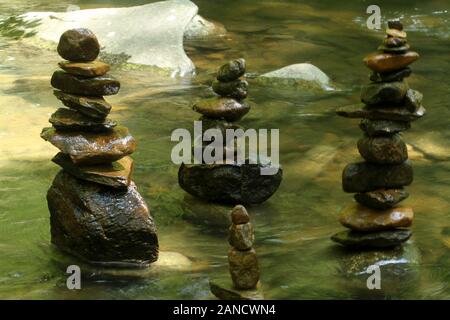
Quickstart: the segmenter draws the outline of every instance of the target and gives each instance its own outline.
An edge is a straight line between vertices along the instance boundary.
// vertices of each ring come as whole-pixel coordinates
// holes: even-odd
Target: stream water
[[[183,253],[193,261],[193,268],[187,271],[158,271],[146,277],[104,276],[89,270],[83,273],[82,290],[70,291],[65,287],[65,258],[50,245],[49,218],[45,194],[59,168],[49,160],[57,150],[39,138],[41,128],[48,125],[49,116],[59,104],[53,96],[49,81],[59,59],[56,53],[27,45],[3,25],[0,31],[0,299],[210,299],[208,279],[227,276],[227,252],[226,229],[184,219],[186,211],[224,211],[220,206],[200,203],[181,190],[177,182],[177,166],[170,162],[170,133],[176,128],[190,128],[199,116],[188,106],[191,101],[207,92],[207,84],[219,65],[232,58],[245,57],[250,73],[263,73],[294,63],[311,62],[330,76],[339,90],[327,92],[315,92],[293,87],[260,87],[252,82],[249,99],[253,110],[240,122],[245,128],[280,128],[280,161],[284,169],[284,179],[278,192],[265,203],[248,208],[255,226],[263,289],[266,298],[281,299],[353,298],[380,299],[450,299],[450,129],[449,120],[450,82],[448,77],[450,70],[450,8],[448,0],[422,1],[378,1],[384,19],[402,16],[411,46],[423,56],[413,67],[414,74],[409,78],[410,86],[422,92],[428,114],[404,134],[415,169],[415,181],[408,189],[411,195],[404,203],[414,208],[413,237],[402,250],[362,253],[344,251],[329,239],[332,234],[344,228],[336,221],[340,209],[352,201],[352,196],[341,191],[341,172],[345,164],[358,159],[356,141],[361,135],[357,121],[337,117],[334,112],[336,107],[358,101],[360,86],[368,81],[368,72],[361,59],[377,47],[384,31],[369,31],[365,26],[367,1],[271,1],[265,0],[215,1],[193,1],[199,6],[201,16],[223,23],[229,32],[225,38],[213,41],[187,41],[185,50],[197,67],[197,77],[193,79],[174,79],[152,75],[144,69],[113,66],[111,73],[121,81],[122,88],[119,94],[108,99],[114,106],[110,117],[127,126],[139,142],[137,152],[133,155],[136,165],[134,179],[157,221],[161,250]],[[31,11],[64,11],[70,3],[85,8],[139,5],[152,1],[99,1],[0,0],[0,19]],[[382,290],[367,290],[364,268],[377,260],[381,266]]]

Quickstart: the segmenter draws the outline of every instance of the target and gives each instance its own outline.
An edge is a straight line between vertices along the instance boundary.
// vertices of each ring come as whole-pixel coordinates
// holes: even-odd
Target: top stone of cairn
[[[70,61],[79,62],[88,62],[92,61],[96,59],[100,51],[100,46],[96,36],[93,32],[88,29],[84,28],[77,28],[75,29],[68,30],[61,35],[57,48],[58,54],[63,58]]]

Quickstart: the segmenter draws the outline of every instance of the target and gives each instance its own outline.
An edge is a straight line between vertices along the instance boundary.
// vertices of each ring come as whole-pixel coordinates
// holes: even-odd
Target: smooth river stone
[[[62,92],[63,91],[54,90],[54,95],[66,106],[70,108],[78,111],[90,117],[100,119],[104,119],[109,114],[112,107],[108,102],[101,97],[88,97],[69,94]]]
[[[217,76],[217,80],[227,82],[236,80],[240,77],[244,75],[246,70],[246,63],[244,59],[240,58],[240,59],[233,60],[228,62],[228,63],[223,65],[219,68]]]
[[[225,280],[223,279],[218,279],[210,280],[209,284],[211,293],[217,298],[221,300],[264,300],[264,296],[261,290],[258,290],[259,285],[254,289],[245,290],[239,289],[234,288],[229,278]]]
[[[241,251],[231,248],[228,253],[229,269],[233,283],[235,288],[244,290],[253,289],[257,286],[259,279],[260,275],[257,256],[255,250],[251,249],[246,251]]]
[[[233,99],[229,98],[211,98],[209,99],[204,99],[200,100],[193,104],[193,110],[207,117],[215,119],[224,119],[228,121],[236,121],[240,119],[249,112],[250,108],[248,104],[239,102]]]
[[[88,29],[84,28],[75,28],[77,29],[66,30],[61,36],[57,47],[57,51],[60,56],[65,59],[70,61],[81,62],[87,62],[92,61],[96,59],[100,51],[100,46],[97,38],[93,32]]]
[[[354,231],[367,232],[389,230],[411,226],[414,216],[412,208],[406,207],[399,207],[382,210],[382,211],[373,209],[357,204],[353,204],[343,209],[339,217],[339,222],[344,226]]]
[[[352,105],[341,107],[336,110],[336,113],[341,116],[349,118],[361,118],[377,120],[387,120],[400,121],[411,122],[421,118],[426,114],[426,109],[422,106],[413,112],[409,111],[406,107],[399,106],[385,107],[371,107],[360,104]]]
[[[236,249],[242,251],[251,249],[253,245],[254,239],[254,230],[252,225],[249,221],[249,223],[234,225],[236,224],[232,224],[229,229],[229,235],[228,240],[230,245]]]
[[[410,45],[408,44],[402,45],[404,46],[394,47],[389,47],[382,44],[377,49],[386,53],[405,53],[410,49]]]
[[[388,28],[391,29],[395,29],[401,31],[403,30],[403,25],[399,19],[388,20]]]
[[[268,199],[275,193],[282,181],[282,169],[260,164],[239,164],[182,164],[178,173],[178,178],[179,184],[183,190],[194,196],[204,200],[221,203],[244,204],[255,204],[264,202]],[[274,175],[261,175],[261,168],[278,170]]]
[[[245,207],[241,205],[237,205],[232,209],[231,216],[232,223],[236,225],[249,223],[250,222],[250,218],[248,213]]]
[[[361,193],[376,190],[382,188],[390,189],[393,188],[400,188],[411,184],[413,180],[413,170],[410,161],[408,160],[403,163],[398,165],[386,165],[374,164],[363,162],[349,164],[344,168],[342,176],[342,184],[344,192],[353,193]]]
[[[363,87],[361,94],[361,101],[368,105],[379,105],[384,103],[389,104],[397,104],[403,101],[405,96],[408,89],[408,84],[404,81],[399,82],[376,83],[372,83]]]
[[[401,47],[406,45],[407,44],[407,40],[405,39],[394,37],[388,37],[383,40],[383,45],[390,48]]]
[[[398,134],[390,136],[370,137],[367,136],[360,139],[357,144],[360,155],[368,162],[372,163],[381,164],[400,164],[407,160],[408,156],[407,147],[405,143]]]
[[[382,136],[395,134],[407,130],[411,128],[410,122],[403,121],[381,120],[377,120],[363,119],[360,123],[360,129],[365,132],[369,136]]]
[[[407,37],[407,33],[404,31],[393,28],[387,28],[386,30],[386,34],[391,37],[406,39]]]
[[[59,108],[56,112],[52,114],[49,120],[53,127],[59,131],[71,131],[94,132],[103,132],[108,131],[117,126],[117,124],[115,121],[108,119],[94,119],[72,109],[63,108]]]
[[[63,71],[55,71],[52,76],[51,81],[51,85],[55,88],[67,93],[86,96],[101,96],[117,94],[120,88],[120,82],[111,76],[102,76],[90,78],[76,76]]]
[[[246,98],[248,94],[248,81],[238,79],[233,81],[227,82],[223,82],[216,80],[213,81],[212,86],[214,92],[219,95],[225,97],[233,98],[234,99],[241,100]]]
[[[87,77],[93,77],[102,76],[106,74],[110,69],[110,65],[100,61],[84,62],[76,62],[64,61],[58,63],[59,67],[70,74]]]
[[[423,98],[423,94],[420,92],[416,90],[408,89],[408,90],[405,97],[405,101],[404,105],[410,112],[414,112],[420,108]]]
[[[121,126],[117,126],[108,133],[100,133],[96,134],[92,133],[76,132],[59,132],[52,128],[44,128],[40,136],[45,140],[50,142],[62,152],[69,155],[72,161],[77,165],[84,164],[97,164],[110,163],[118,160],[134,152],[136,147],[135,139],[129,133],[127,128]]]
[[[93,264],[115,267],[141,267],[157,260],[158,256],[158,241],[155,223],[144,200],[137,190],[133,181],[126,190],[120,190],[99,184],[78,179],[61,170],[55,178],[47,194],[48,207],[50,212],[51,242],[60,249],[79,257]]]
[[[367,207],[380,210],[391,208],[395,206],[409,196],[409,193],[402,189],[380,189],[364,193],[359,193],[354,195],[355,200],[359,203]]]
[[[69,156],[60,152],[51,160],[57,164],[70,174],[80,179],[97,183],[116,188],[126,188],[130,185],[134,164],[132,158],[128,156],[124,157],[113,163],[100,165],[87,165],[81,166],[73,163]]]
[[[346,230],[338,233],[332,236],[331,239],[336,242],[345,246],[357,248],[385,248],[394,247],[399,245],[407,241],[411,237],[412,233],[410,230],[393,230],[365,233]]]
[[[407,67],[402,69],[398,70],[392,72],[382,73],[373,72],[370,77],[370,80],[374,82],[384,82],[401,81],[405,78],[410,76],[412,72],[411,68]]]
[[[398,70],[406,67],[410,64],[414,62],[419,58],[419,53],[412,51],[410,51],[403,54],[385,53],[378,53],[380,52],[373,53],[364,58],[364,62],[368,68],[376,72],[381,73],[390,72]]]

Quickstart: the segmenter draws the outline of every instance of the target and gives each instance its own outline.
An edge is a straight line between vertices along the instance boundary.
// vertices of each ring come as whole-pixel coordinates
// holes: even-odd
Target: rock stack
[[[55,178],[47,196],[51,226],[51,241],[58,247],[91,263],[115,266],[141,266],[156,261],[158,257],[158,242],[155,224],[147,206],[132,180],[133,162],[129,155],[135,151],[135,141],[126,127],[118,126],[116,122],[107,117],[112,107],[102,96],[117,94],[121,85],[116,79],[106,74],[110,68],[108,64],[95,60],[99,54],[100,48],[97,38],[89,29],[78,28],[66,31],[62,34],[57,49],[60,56],[67,60],[59,63],[60,71],[55,71],[51,79],[51,85],[57,89],[53,94],[68,108],[59,108],[50,118],[51,127],[42,129],[41,137],[58,148],[60,152],[51,160],[63,168]]]
[[[341,212],[339,220],[343,225],[352,230],[338,233],[332,237],[333,240],[346,246],[365,247],[394,247],[408,240],[412,232],[407,229],[413,222],[413,208],[397,206],[410,195],[402,188],[413,182],[413,169],[408,158],[407,147],[401,136],[401,132],[410,128],[410,123],[425,115],[425,109],[422,105],[422,94],[416,90],[410,89],[405,79],[412,73],[408,66],[419,58],[419,54],[409,50],[406,33],[399,20],[389,21],[385,39],[376,52],[364,58],[365,65],[373,71],[370,77],[371,83],[362,89],[361,100],[365,104],[340,108],[337,113],[342,116],[350,118],[363,118],[359,126],[365,135],[358,141],[358,151],[365,161],[347,165],[343,172],[343,188],[345,192],[356,193],[354,197],[357,203],[349,206]]]
[[[229,234],[228,241],[231,247],[228,253],[229,270],[232,282],[232,286],[228,286],[226,282],[220,283],[217,281],[210,281],[211,292],[221,299],[261,299],[261,293],[257,289],[260,276],[257,255],[253,248],[254,236],[253,224],[250,222],[250,218],[244,206],[238,205],[233,208],[231,215],[231,225],[229,229]]]
[[[241,78],[245,75],[245,59],[236,59],[220,67],[216,78],[212,84],[212,89],[217,95],[211,98],[199,100],[193,104],[193,110],[203,115],[200,119],[204,132],[208,129],[218,129],[223,135],[223,162],[210,164],[203,163],[197,164],[182,164],[178,174],[180,186],[187,192],[201,199],[223,203],[248,203],[253,204],[263,202],[272,196],[278,188],[282,179],[282,171],[281,167],[275,175],[261,175],[261,167],[273,166],[269,163],[258,160],[251,164],[248,157],[244,163],[239,163],[236,158],[237,151],[234,147],[234,161],[224,163],[229,149],[225,138],[227,129],[240,129],[236,122],[249,112],[250,106],[243,101],[248,95],[248,82]],[[202,153],[207,146],[203,142],[202,147]],[[193,150],[194,157],[197,155]],[[250,155],[256,157],[258,155]]]

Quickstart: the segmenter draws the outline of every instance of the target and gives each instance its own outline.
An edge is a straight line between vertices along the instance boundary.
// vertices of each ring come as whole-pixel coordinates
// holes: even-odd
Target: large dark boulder
[[[98,184],[78,179],[61,170],[55,178],[47,194],[48,207],[50,211],[51,233],[51,242],[62,250],[70,253],[94,264],[103,264],[107,266],[144,266],[158,259],[158,241],[155,223],[143,199],[132,182],[126,190],[119,190]]]
[[[261,169],[262,165],[254,164],[200,164],[188,165],[182,164],[178,173],[179,185],[187,192],[202,199],[222,203],[245,204],[254,204],[264,202],[274,194],[280,185],[282,178],[282,171],[281,166],[275,175],[261,175]]]

